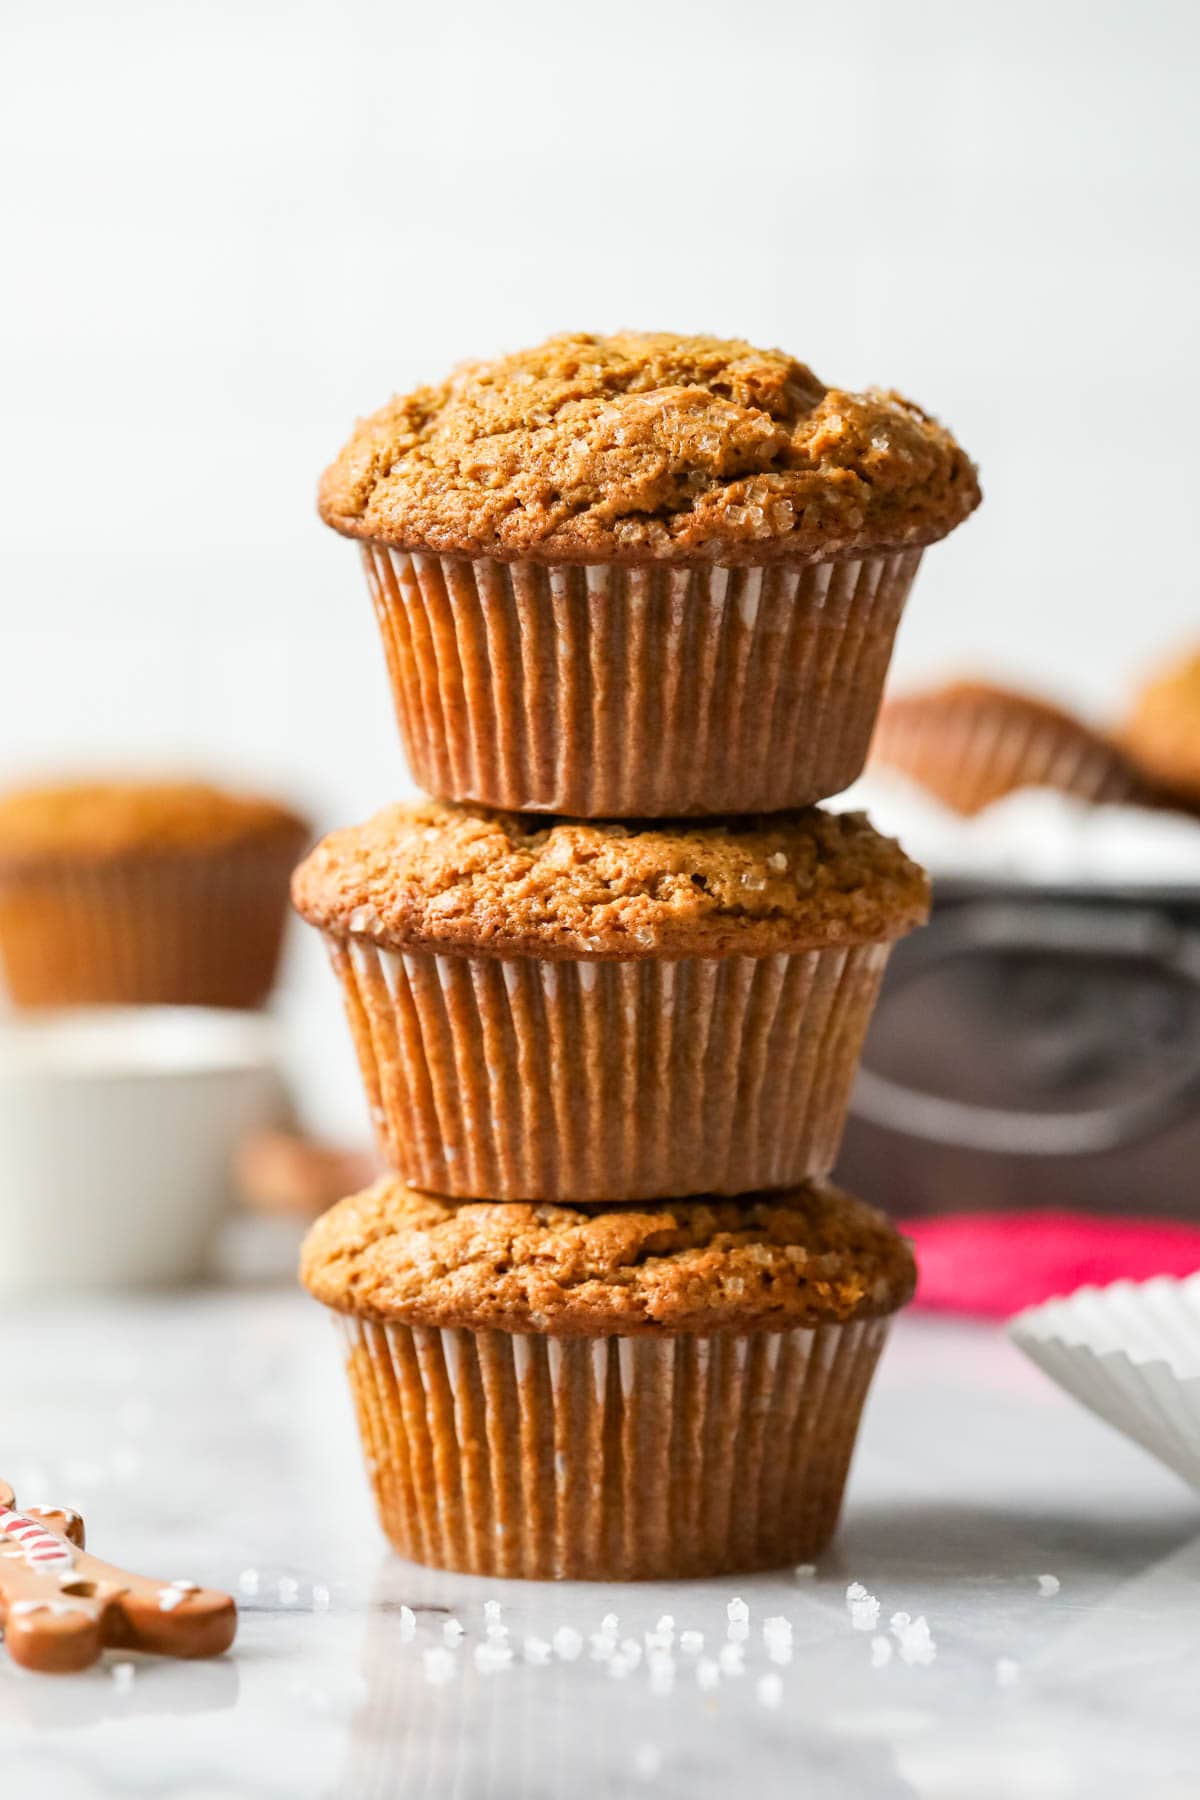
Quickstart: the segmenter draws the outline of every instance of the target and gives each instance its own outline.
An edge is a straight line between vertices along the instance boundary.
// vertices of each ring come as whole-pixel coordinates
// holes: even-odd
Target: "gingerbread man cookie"
[[[217,1655],[231,1647],[236,1631],[236,1607],[231,1597],[188,1581],[158,1582],[120,1570],[86,1553],[83,1521],[69,1509],[29,1508],[19,1511],[11,1488],[0,1480],[0,1619],[10,1657],[25,1668],[54,1673],[78,1671],[95,1663],[104,1648],[126,1648],[188,1658]]]

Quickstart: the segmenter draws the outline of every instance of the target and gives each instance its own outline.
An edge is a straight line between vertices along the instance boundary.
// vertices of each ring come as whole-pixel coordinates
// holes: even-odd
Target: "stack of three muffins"
[[[972,467],[943,429],[895,396],[838,394],[789,358],[738,342],[629,335],[562,338],[397,401],[361,425],[322,485],[324,518],[363,544],[405,743],[416,774],[447,800],[397,808],[325,840],[296,873],[295,904],[329,938],[375,1120],[395,1175],[331,1209],[305,1244],[303,1280],[342,1319],[358,1416],[384,1531],[407,1557],[475,1572],[542,1577],[664,1577],[749,1569],[811,1558],[833,1532],[863,1400],[889,1319],[913,1288],[910,1254],[883,1216],[828,1185],[857,1059],[891,942],[926,916],[925,876],[862,818],[815,808],[856,776],[865,756],[900,610],[924,545],[954,527],[979,499]]]

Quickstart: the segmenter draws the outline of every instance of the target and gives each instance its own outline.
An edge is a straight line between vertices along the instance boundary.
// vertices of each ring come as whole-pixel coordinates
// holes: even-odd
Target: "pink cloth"
[[[1087,1284],[1103,1285],[1119,1279],[1141,1280],[1160,1274],[1186,1276],[1200,1269],[1200,1226],[1166,1221],[1104,1218],[1065,1212],[1043,1213],[969,1214],[918,1220],[900,1226],[913,1242],[919,1270],[917,1306],[999,1319]]]

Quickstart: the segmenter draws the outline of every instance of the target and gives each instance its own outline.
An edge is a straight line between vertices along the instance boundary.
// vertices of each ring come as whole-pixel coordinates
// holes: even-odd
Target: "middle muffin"
[[[325,933],[339,977],[373,1115],[387,1159],[410,1185],[452,1197],[600,1202],[774,1189],[829,1172],[836,1156],[859,1052],[892,942],[928,916],[926,875],[859,815],[808,810],[708,824],[587,824],[429,803],[388,808],[364,825],[328,836],[295,873],[296,909]]]

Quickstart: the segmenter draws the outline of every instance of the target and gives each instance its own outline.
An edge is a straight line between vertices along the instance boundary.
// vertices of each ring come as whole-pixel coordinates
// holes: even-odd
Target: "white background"
[[[1196,627],[1200,141],[1196,95],[1200,8],[1167,0],[796,3],[431,4],[66,1],[8,9],[0,142],[7,179],[0,455],[0,775],[53,766],[185,763],[291,792],[322,825],[354,819],[407,787],[356,554],[315,521],[313,485],[358,414],[459,359],[531,343],[552,329],[648,326],[737,334],[795,351],[831,383],[895,385],[944,417],[981,465],[985,509],[926,561],[897,652],[901,678],[987,666],[1111,714],[1141,671]],[[301,964],[326,1029],[339,1029],[315,952]]]

